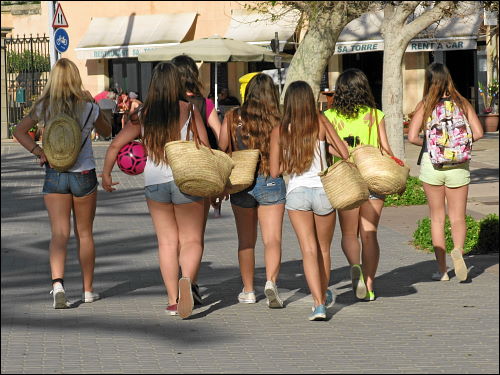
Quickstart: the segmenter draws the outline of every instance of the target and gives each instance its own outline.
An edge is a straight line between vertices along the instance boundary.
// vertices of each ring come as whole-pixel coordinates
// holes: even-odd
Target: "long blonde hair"
[[[311,166],[317,145],[319,130],[319,125],[318,112],[316,108],[314,95],[309,84],[303,81],[295,81],[289,85],[285,94],[283,119],[280,128],[280,143],[281,147],[280,162],[283,166],[283,172],[289,174],[301,174]]]
[[[432,63],[426,68],[425,73],[423,96],[424,111],[421,127],[423,130],[434,109],[444,95],[449,95],[452,101],[458,106],[465,116],[467,116],[466,106],[468,102],[456,89],[450,74],[446,66],[440,63]]]
[[[83,108],[83,104],[91,100],[88,93],[84,90],[80,74],[76,65],[70,60],[66,58],[61,58],[55,64],[50,73],[48,81],[41,95],[35,103],[30,111],[30,117],[39,121],[48,121],[49,117],[61,114],[66,114],[78,122]],[[35,113],[37,112],[40,105],[41,107],[41,114],[39,119]]]
[[[269,167],[270,136],[272,129],[280,124],[279,97],[272,78],[265,74],[260,73],[251,78],[246,88],[244,102],[240,110],[233,110],[228,113],[228,125],[231,129],[232,139],[230,140],[233,144],[237,144],[236,129],[239,123],[239,117],[241,114],[242,130],[241,128],[243,141],[249,149],[259,149],[261,153],[261,158],[259,168],[259,174],[267,176],[270,174]]]

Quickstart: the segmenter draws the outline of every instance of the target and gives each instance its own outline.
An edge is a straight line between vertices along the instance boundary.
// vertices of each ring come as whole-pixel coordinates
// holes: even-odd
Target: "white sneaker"
[[[432,276],[432,280],[437,281],[449,281],[449,277],[447,272],[442,273],[440,272],[434,272]]]
[[[85,303],[91,303],[95,301],[100,299],[100,295],[98,293],[94,292],[84,292],[82,296],[82,301]]]
[[[241,293],[239,293],[238,297],[238,301],[241,303],[247,303],[249,304],[256,303],[256,298],[255,293],[254,291],[246,292],[245,293],[244,288]]]
[[[275,283],[269,280],[265,283],[265,287],[264,292],[267,298],[267,304],[269,308],[283,308],[283,302],[279,296],[278,291],[278,290]]]
[[[66,299],[64,287],[61,285],[62,284],[58,282],[53,285],[53,289],[49,293],[53,295],[53,307],[56,309],[65,309],[70,307],[71,305],[67,299]]]

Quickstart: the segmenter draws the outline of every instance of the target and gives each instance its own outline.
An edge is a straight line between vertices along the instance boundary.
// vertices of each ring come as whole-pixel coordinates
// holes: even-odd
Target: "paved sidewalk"
[[[256,284],[258,303],[254,305],[238,304],[236,298],[241,288],[236,250],[237,242],[234,220],[228,202],[223,203],[221,218],[215,219],[211,214],[207,225],[206,248],[199,278],[204,304],[187,320],[165,315],[166,296],[158,265],[155,235],[142,190],[143,176],[126,176],[117,170],[113,175],[120,184],[112,195],[99,188],[95,233],[97,255],[95,287],[105,298],[92,304],[81,304],[81,282],[74,240],[70,241],[65,280],[66,290],[77,307],[67,310],[53,310],[51,300],[48,258],[49,224],[41,195],[43,173],[28,153],[17,144],[7,141],[2,143],[1,205],[2,221],[1,295],[2,309],[1,347],[1,373],[409,373],[499,373],[499,296],[498,254],[467,257],[471,278],[460,284],[454,276],[449,282],[431,282],[430,277],[435,268],[434,256],[418,251],[408,244],[417,220],[427,215],[425,207],[389,208],[384,210],[379,232],[382,251],[376,282],[377,300],[369,303],[356,301],[351,291],[348,265],[341,251],[338,225],[332,247],[332,275],[330,287],[337,295],[337,302],[329,312],[327,322],[309,322],[307,318],[312,303],[303,274],[300,252],[296,237],[285,214],[283,260],[278,286],[287,306],[281,310],[268,310],[263,293],[265,277],[262,243],[257,244]],[[498,136],[497,132],[478,142],[474,152],[469,212],[479,217],[498,210]],[[99,172],[107,145],[104,141],[94,146]],[[408,160],[411,165],[418,148],[408,145]]]

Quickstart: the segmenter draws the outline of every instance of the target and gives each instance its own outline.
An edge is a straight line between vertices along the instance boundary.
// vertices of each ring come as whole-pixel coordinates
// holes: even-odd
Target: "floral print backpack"
[[[441,100],[433,111],[426,125],[425,136],[426,136],[427,148],[431,162],[434,166],[439,168],[448,165],[454,165],[466,162],[471,159],[472,143],[472,132],[466,117],[459,107],[449,100]]]

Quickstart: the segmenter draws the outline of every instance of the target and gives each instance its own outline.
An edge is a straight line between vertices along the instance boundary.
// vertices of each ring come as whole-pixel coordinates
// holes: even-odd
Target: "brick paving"
[[[223,203],[221,218],[209,218],[206,235],[206,247],[199,278],[204,304],[187,320],[165,315],[166,296],[158,265],[156,239],[142,189],[143,177],[113,172],[119,188],[110,195],[99,188],[95,232],[97,256],[94,288],[103,295],[103,299],[91,304],[81,304],[81,280],[74,239],[69,245],[65,282],[67,293],[75,308],[57,311],[52,308],[48,262],[49,224],[41,195],[43,172],[18,144],[3,140],[1,172],[2,224],[1,292],[2,312],[1,345],[1,373],[408,373],[499,373],[499,301],[498,254],[467,257],[471,278],[460,284],[454,276],[450,282],[431,282],[430,278],[435,266],[433,255],[418,251],[408,244],[416,221],[427,214],[425,207],[388,208],[382,218],[378,236],[382,251],[376,282],[377,300],[369,303],[357,301],[351,291],[348,265],[340,248],[340,231],[337,225],[332,248],[332,276],[330,287],[337,295],[337,302],[329,312],[327,322],[309,322],[307,318],[312,301],[304,278],[298,241],[285,214],[283,260],[278,286],[287,306],[284,310],[267,309],[263,292],[265,277],[262,243],[258,242],[256,250],[256,289],[259,302],[254,305],[238,304],[236,298],[241,288],[236,250],[237,242],[234,220],[228,202]],[[476,157],[475,176],[487,175],[480,192],[471,196],[469,208],[477,216],[498,211],[498,137],[498,132],[480,144],[496,147],[495,157]],[[100,172],[107,143],[95,143],[94,151]]]

